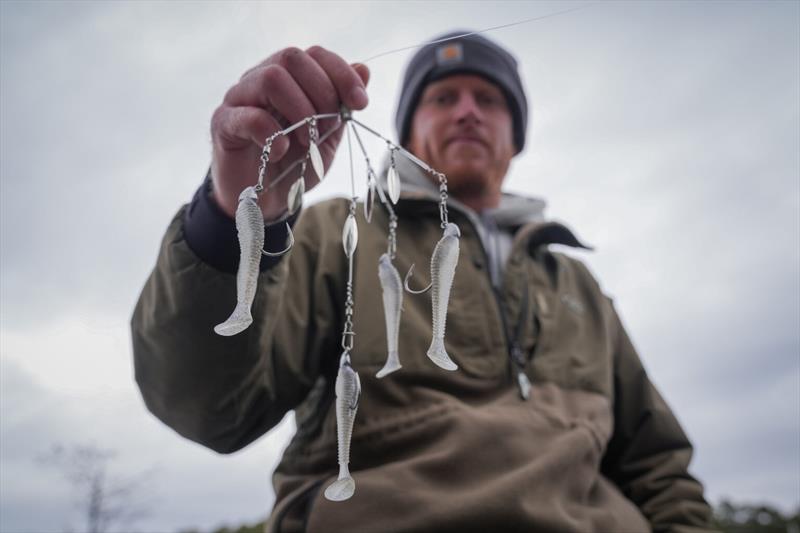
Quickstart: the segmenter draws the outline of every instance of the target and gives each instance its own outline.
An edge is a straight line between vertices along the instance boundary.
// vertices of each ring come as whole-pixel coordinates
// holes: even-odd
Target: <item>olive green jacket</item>
[[[461,227],[460,254],[447,316],[446,346],[460,370],[450,373],[435,366],[425,355],[431,339],[431,295],[405,295],[400,333],[401,370],[379,380],[374,377],[386,359],[386,338],[377,266],[386,246],[388,215],[377,205],[370,225],[358,211],[359,241],[355,257],[354,366],[361,376],[362,393],[352,441],[351,468],[356,484],[356,494],[346,502],[328,502],[321,493],[338,473],[333,383],[339,358],[347,268],[340,229],[349,209],[347,200],[332,200],[306,208],[295,225],[296,245],[278,264],[260,275],[251,328],[233,337],[217,336],[212,327],[226,319],[236,302],[235,274],[218,272],[200,260],[184,241],[182,209],[167,230],[156,266],[144,288],[131,322],[136,377],[149,410],[182,435],[222,453],[235,452],[269,431],[289,410],[296,409],[297,431],[273,477],[277,500],[267,527],[269,531],[351,532],[676,531],[706,531],[710,514],[700,483],[686,471],[693,449],[666,403],[652,385],[612,305],[581,261],[550,250],[548,244],[580,244],[565,226],[545,222],[529,224],[517,230],[500,291],[493,288],[486,271],[487,259],[474,225],[463,212],[450,209],[450,219]],[[441,234],[437,204],[423,195],[405,195],[396,207],[399,219],[397,267],[401,274],[416,262],[418,283],[427,282],[424,269]],[[518,390],[511,353],[515,352],[532,384],[531,398],[524,402]]]

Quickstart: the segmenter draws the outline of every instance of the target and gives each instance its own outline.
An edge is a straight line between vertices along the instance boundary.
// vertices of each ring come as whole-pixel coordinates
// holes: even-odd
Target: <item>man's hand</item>
[[[338,55],[318,46],[313,46],[305,51],[292,47],[281,50],[246,72],[226,94],[222,103],[214,112],[211,123],[213,150],[212,173],[214,199],[225,213],[234,218],[240,192],[246,187],[256,183],[262,150],[266,140],[271,134],[314,114],[339,112],[341,103],[353,110],[362,110],[369,102],[365,89],[369,76],[369,69],[363,64],[349,65]],[[288,136],[278,136],[272,144],[264,187],[294,161],[306,154],[309,141],[308,128],[300,127]],[[285,211],[287,192],[294,179],[286,179],[260,196],[259,203],[266,220],[276,219]],[[343,132],[342,127],[319,145],[325,169],[329,169]],[[305,175],[305,186],[308,191],[319,182],[309,163]],[[337,119],[324,119],[317,122],[320,136],[338,124]]]

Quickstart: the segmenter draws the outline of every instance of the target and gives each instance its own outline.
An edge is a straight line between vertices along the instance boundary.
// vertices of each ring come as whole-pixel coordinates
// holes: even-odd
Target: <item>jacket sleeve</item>
[[[218,336],[212,328],[228,317],[236,302],[236,274],[224,272],[202,260],[186,242],[184,229],[186,210],[184,206],[173,219],[163,239],[155,268],[147,280],[135,309],[131,322],[135,377],[147,407],[156,416],[183,436],[222,453],[236,451],[258,438],[280,421],[286,412],[302,401],[325,365],[335,359],[338,342],[333,334],[340,320],[335,295],[343,294],[338,264],[322,259],[332,245],[325,242],[321,230],[324,224],[306,211],[297,222],[295,229],[296,241],[292,251],[280,261],[261,271],[252,311],[254,322],[243,332],[231,337]]]
[[[615,421],[614,432],[602,465],[603,473],[618,485],[627,498],[633,501],[651,524],[654,532],[690,532],[713,531],[710,525],[711,510],[704,498],[702,484],[688,473],[688,467],[694,449],[669,407],[651,382],[617,314],[613,313],[614,326],[617,332],[614,371],[614,409]]]

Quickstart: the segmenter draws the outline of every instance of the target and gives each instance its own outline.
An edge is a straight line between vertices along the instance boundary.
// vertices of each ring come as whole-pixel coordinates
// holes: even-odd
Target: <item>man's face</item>
[[[515,151],[512,127],[512,119],[505,97],[499,87],[477,75],[466,74],[452,76],[430,83],[424,90],[412,119],[411,129],[407,149],[447,176],[449,193],[474,209],[480,210],[487,207],[495,207],[499,202],[501,185]]]

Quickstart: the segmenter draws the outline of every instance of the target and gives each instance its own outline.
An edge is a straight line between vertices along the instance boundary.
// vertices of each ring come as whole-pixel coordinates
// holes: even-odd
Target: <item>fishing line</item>
[[[600,2],[593,2],[584,5],[559,11],[506,24],[495,26],[472,32],[468,32],[450,37],[403,47],[379,53],[359,62],[365,63],[374,59],[402,51],[416,49],[429,45],[439,43],[496,30],[523,24],[554,17],[581,10],[592,7]]]

